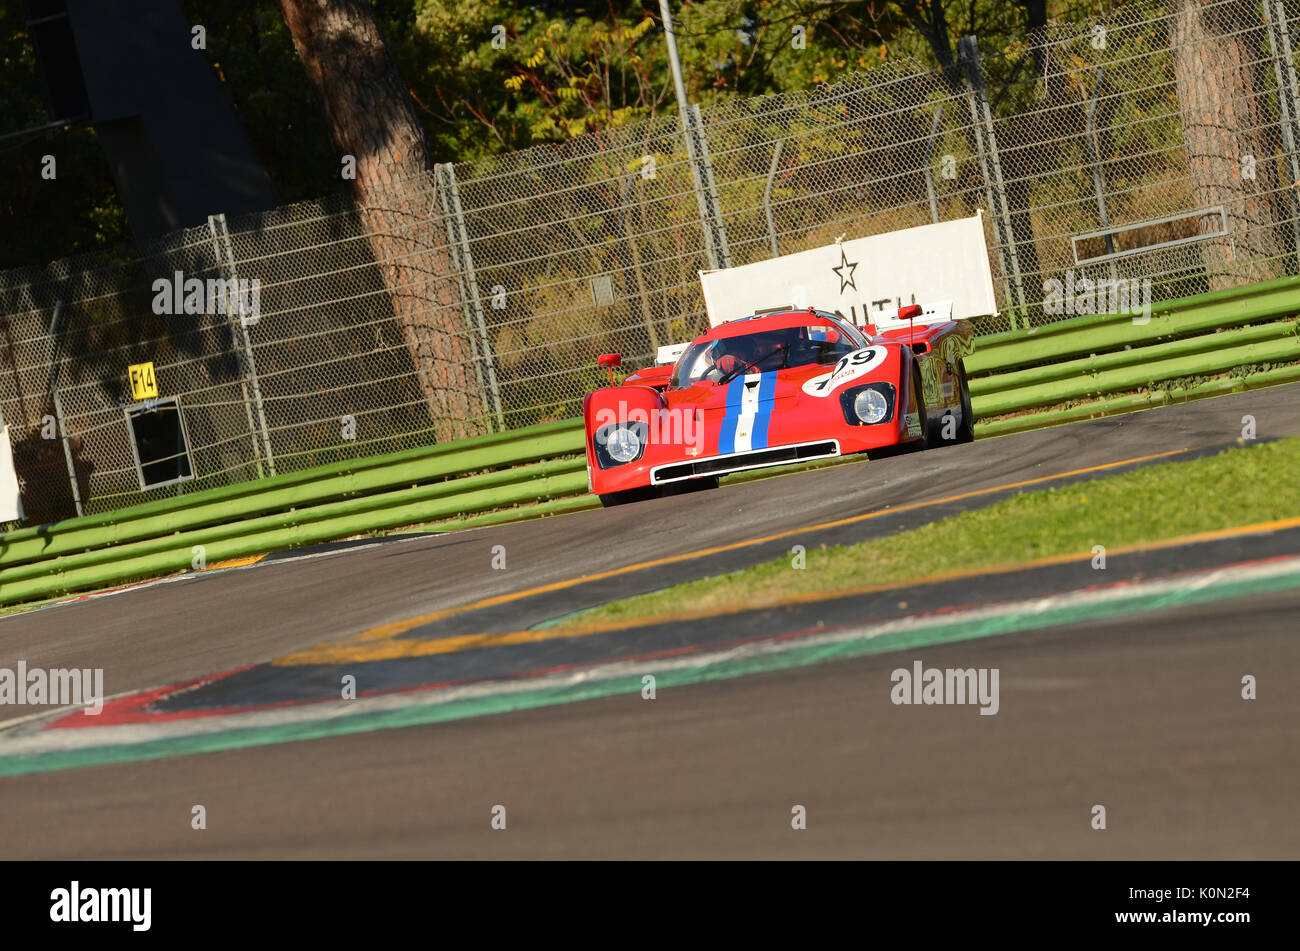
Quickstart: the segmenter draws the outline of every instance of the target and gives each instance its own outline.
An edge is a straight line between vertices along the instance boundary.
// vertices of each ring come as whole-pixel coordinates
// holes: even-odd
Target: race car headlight
[[[610,455],[616,462],[625,463],[632,461],[640,455],[642,445],[638,436],[634,431],[624,428],[618,428],[609,435],[606,444],[606,448]]]
[[[889,408],[888,401],[877,390],[868,388],[860,391],[856,394],[853,404],[854,412],[863,423],[874,424],[883,420],[888,413]]]
[[[648,438],[648,427],[639,421],[629,423],[617,423],[602,427],[594,433],[594,448],[600,468],[608,468],[633,462],[640,458],[644,451]]]
[[[895,397],[895,390],[891,383],[876,382],[847,390],[841,396],[842,407],[846,421],[851,425],[872,425],[887,421],[893,417]]]

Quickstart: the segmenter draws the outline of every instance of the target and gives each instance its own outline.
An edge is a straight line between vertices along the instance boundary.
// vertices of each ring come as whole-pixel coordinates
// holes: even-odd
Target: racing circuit
[[[276,554],[246,566],[193,574],[0,619],[5,664],[21,656],[30,667],[103,666],[109,701],[100,717],[0,708],[0,847],[9,858],[805,857],[1296,858],[1300,835],[1290,817],[1300,772],[1296,748],[1300,522],[1276,522],[1195,541],[1115,552],[1102,580],[1083,556],[1013,571],[860,592],[852,597],[640,627],[611,627],[560,636],[546,622],[610,600],[767,561],[791,550],[877,538],[1026,491],[1214,452],[1238,443],[1243,413],[1255,416],[1260,440],[1300,435],[1300,385],[1290,385],[628,505],[450,534],[407,536]],[[891,705],[890,670],[913,664],[1001,669],[1000,712],[985,718],[969,707]],[[1106,805],[1110,824],[1100,832],[1088,823],[1094,804]],[[1241,701],[1242,675],[1258,676],[1259,699]],[[508,830],[492,830],[490,809],[507,806]],[[792,806],[807,808],[807,830],[791,831]],[[356,677],[358,700],[339,699],[343,677]],[[189,825],[195,803],[208,811],[205,831]],[[658,678],[656,699],[642,699],[644,674]],[[491,568],[495,546],[504,546],[506,570]]]

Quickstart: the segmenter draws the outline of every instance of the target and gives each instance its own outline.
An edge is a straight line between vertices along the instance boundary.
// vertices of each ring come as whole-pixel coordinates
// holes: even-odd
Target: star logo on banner
[[[840,289],[839,293],[842,294],[846,288],[851,288],[857,290],[854,277],[854,273],[858,264],[848,262],[844,251],[841,244],[841,265],[832,268],[833,272],[836,274],[840,281]]]

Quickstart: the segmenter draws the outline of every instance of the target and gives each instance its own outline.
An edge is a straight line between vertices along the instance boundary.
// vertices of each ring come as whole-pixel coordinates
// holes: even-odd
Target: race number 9
[[[832,379],[847,367],[866,368],[876,361],[883,352],[880,348],[869,348],[855,351],[841,358],[832,372]]]
[[[803,389],[805,393],[815,396],[826,396],[842,384],[868,374],[885,355],[885,348],[877,346],[854,351],[841,358],[830,372],[811,379],[804,384]]]

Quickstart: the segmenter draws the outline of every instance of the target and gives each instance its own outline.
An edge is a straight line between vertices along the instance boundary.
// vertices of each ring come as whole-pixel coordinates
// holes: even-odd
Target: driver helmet
[[[754,361],[755,356],[752,345],[748,337],[742,336],[733,338],[720,340],[715,343],[713,359],[715,369],[721,374],[730,374],[742,372],[746,367]]]

